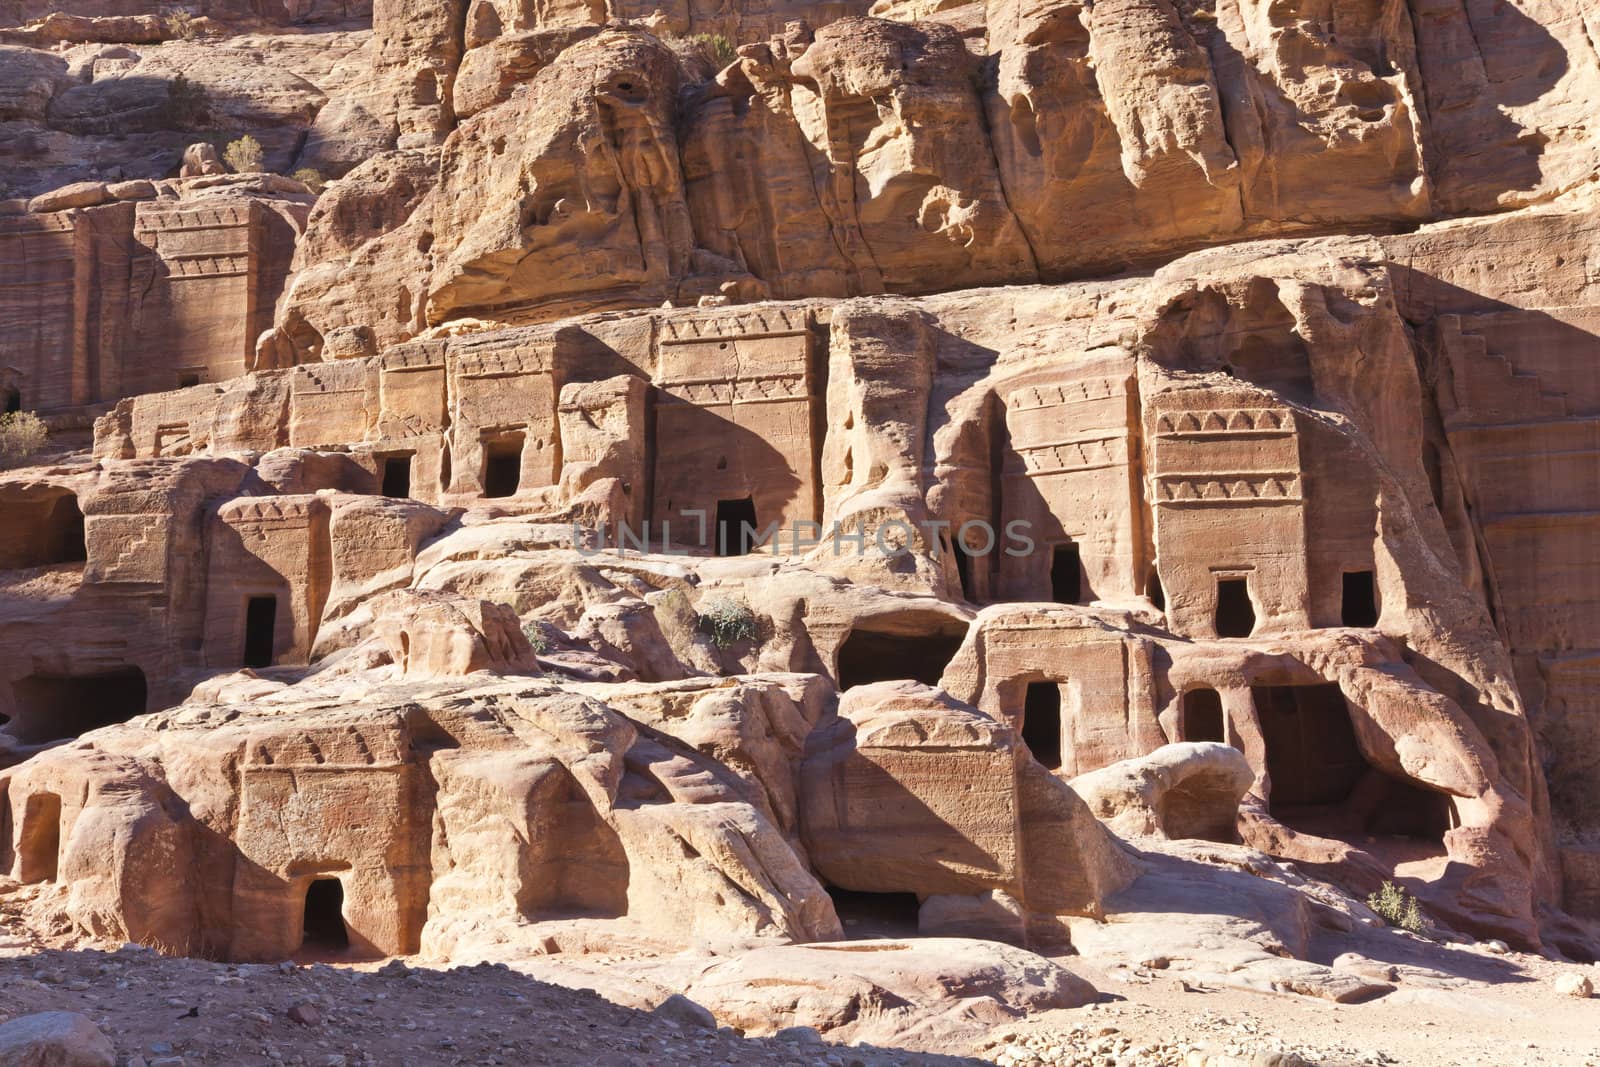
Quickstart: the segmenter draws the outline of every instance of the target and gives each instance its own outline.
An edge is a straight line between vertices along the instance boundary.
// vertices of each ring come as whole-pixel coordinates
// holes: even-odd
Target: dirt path
[[[1581,1001],[1556,992],[1553,978],[1573,968],[1528,955],[1494,958],[1495,984],[1462,978],[1455,984],[1403,973],[1397,991],[1367,1003],[1343,1005],[1302,996],[1194,985],[1175,975],[1102,970],[1081,961],[1068,961],[1103,993],[1103,1002],[1083,1009],[1043,1013],[1013,1027],[997,1028],[982,1055],[1012,1063],[1181,1065],[1190,1051],[1237,1057],[1244,1064],[1259,1052],[1290,1051],[1314,1065],[1415,1065],[1419,1067],[1600,1067],[1600,997]],[[1060,1047],[1059,1057],[1003,1058],[1004,1049],[1021,1044],[1034,1054]],[[1470,954],[1434,948],[1427,954],[1439,958]],[[1593,979],[1600,988],[1600,970],[1591,969]],[[1468,969],[1481,969],[1480,961],[1472,960]]]
[[[0,897],[0,1021],[36,1011],[63,1010],[85,1013],[113,1041],[122,1067],[287,1067],[482,1065],[828,1065],[976,1065],[976,1057],[1006,1065],[1042,1063],[1102,1067],[1242,1067],[1246,1065],[1416,1065],[1420,1067],[1600,1067],[1600,998],[1574,999],[1555,989],[1557,977],[1581,970],[1600,988],[1600,968],[1581,968],[1526,954],[1494,954],[1479,946],[1444,946],[1397,934],[1364,940],[1370,967],[1389,968],[1396,990],[1367,1003],[1349,1004],[1229,986],[1174,970],[1112,966],[1074,955],[1059,961],[1101,990],[1101,1002],[1001,1024],[976,1042],[919,1035],[923,1051],[815,1044],[775,1038],[748,1039],[729,1029],[711,1031],[612,1003],[589,990],[550,984],[500,964],[446,969],[419,964],[226,964],[167,957],[134,945],[112,951],[44,946],[7,917]],[[561,981],[594,981],[575,970]],[[1271,1060],[1274,1051],[1301,1057]]]
[[[689,1065],[815,1065],[883,1067],[890,1065],[972,1065],[974,1060],[901,1051],[827,1046],[777,1039],[743,1039],[730,1030],[709,1031],[610,1003],[593,993],[548,985],[498,965],[435,971],[394,962],[375,969],[286,964],[232,965],[163,957],[147,949],[127,948],[114,952],[48,950],[0,959],[0,1021],[32,1012],[65,1010],[85,1013],[111,1039],[123,1066],[140,1057],[150,1067],[193,1067],[201,1064],[234,1067],[433,1067],[437,1065]]]

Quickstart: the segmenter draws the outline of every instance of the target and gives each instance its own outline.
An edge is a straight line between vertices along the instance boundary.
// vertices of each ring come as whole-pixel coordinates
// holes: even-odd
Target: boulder
[[[1236,821],[1240,802],[1253,783],[1255,775],[1243,753],[1225,744],[1205,742],[1169,744],[1144,757],[1123,761],[1072,779],[1071,785],[1098,818],[1123,837],[1200,838],[1219,841],[1237,841]]]
[[[1592,996],[1594,992],[1593,984],[1589,977],[1581,973],[1570,972],[1559,975],[1553,984],[1556,992],[1569,997],[1580,999],[1586,999]]]
[[[710,1011],[680,993],[674,993],[652,1009],[655,1014],[687,1028],[715,1031],[717,1027],[717,1020]]]
[[[52,10],[42,18],[29,23],[16,33],[46,45],[58,42],[79,43],[93,42],[130,43],[157,43],[171,36],[161,16],[156,14],[81,15]]]
[[[1020,949],[995,943],[948,938],[921,938],[909,941],[871,940],[832,944],[761,947],[709,966],[690,985],[686,993],[715,1012],[719,1021],[754,1034],[778,1034],[795,1027],[809,1027],[833,1041],[891,1043],[922,1014],[956,996],[971,1008],[985,1008],[1009,1015],[1083,1006],[1099,997],[1094,987],[1059,963]]]
[[[113,198],[105,182],[77,182],[34,197],[28,203],[29,212],[45,213],[94,206],[108,202]]]
[[[189,146],[184,150],[180,173],[181,177],[188,178],[209,175],[219,175],[228,173],[215,147],[207,142],[198,142]]]
[[[106,188],[113,199],[121,201],[129,201],[154,199],[158,194],[155,185],[146,179],[111,183]]]
[[[510,674],[539,674],[539,669],[534,653],[514,611],[504,605],[447,594],[398,591],[384,594],[373,603],[374,629],[403,675],[414,680],[464,675],[479,671]]]
[[[599,26],[561,26],[505,34],[467,51],[457,72],[453,87],[452,103],[457,119],[464,119],[509,99],[517,86],[532,79],[567,47],[599,31]]]
[[[920,901],[917,919],[917,928],[920,935],[938,937],[972,937],[993,939],[1015,944],[1025,941],[1025,918],[1021,906],[1005,892],[992,890],[978,894],[933,894]]]
[[[69,84],[67,63],[60,57],[49,52],[7,44],[0,44],[0,121],[42,121],[52,97]]]
[[[9,1067],[115,1067],[116,1059],[114,1047],[87,1016],[74,1012],[52,1011],[20,1016],[0,1024],[0,1062]]]

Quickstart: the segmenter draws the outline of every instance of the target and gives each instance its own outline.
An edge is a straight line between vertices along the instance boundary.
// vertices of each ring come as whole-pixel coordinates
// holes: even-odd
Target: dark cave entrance
[[[20,412],[22,408],[22,398],[19,389],[9,388],[0,389],[0,414],[12,414]]]
[[[253,668],[268,667],[272,665],[275,651],[275,634],[277,610],[277,596],[258,596],[249,598],[246,603],[243,666]]]
[[[483,451],[482,495],[486,498],[501,498],[513,496],[519,490],[524,442],[524,435],[520,433],[506,434],[484,442]]]
[[[13,736],[25,744],[40,744],[77,737],[87,731],[122,722],[145,712],[148,694],[145,674],[135,666],[84,675],[59,675],[37,674],[20,679],[12,685],[17,711],[6,727]]]
[[[411,494],[412,454],[384,456],[382,460],[382,479],[381,496],[393,498],[409,498]]]
[[[75,495],[69,492],[29,499],[11,499],[0,501],[0,569],[18,569],[84,562],[87,558],[85,519]]]
[[[952,551],[957,569],[960,588],[963,599],[976,603],[976,591],[973,585],[973,555],[961,537],[958,535],[951,540]]]
[[[915,893],[889,892],[869,892],[848,890],[824,883],[848,939],[869,939],[903,937],[917,934],[919,925],[920,901]]]
[[[929,632],[908,635],[853,629],[841,647],[838,659],[838,683],[841,690],[868,683],[895,680],[914,680],[930,686],[936,686],[949,663],[959,649],[965,634],[964,626],[958,630],[930,628]]]
[[[58,499],[51,511],[49,522],[51,532],[49,540],[53,551],[53,557],[45,562],[54,563],[85,562],[87,557],[85,520],[75,495],[69,494]]]
[[[1253,632],[1256,622],[1256,615],[1249,595],[1247,578],[1220,578],[1217,582],[1217,594],[1215,624],[1217,636],[1223,638],[1234,638],[1249,637]]]
[[[1182,699],[1182,740],[1193,742],[1213,742],[1226,743],[1225,716],[1219,692],[1210,688],[1200,688],[1186,692]]]
[[[1036,761],[1050,770],[1060,769],[1062,762],[1061,686],[1052,680],[1029,683],[1026,690],[1021,731],[1022,738]]]
[[[1083,593],[1082,563],[1078,544],[1066,542],[1054,546],[1052,550],[1051,571],[1051,598],[1055,603],[1076,604],[1081,602]]]
[[[1280,809],[1341,804],[1366,772],[1368,766],[1360,751],[1343,693],[1335,683],[1309,686],[1258,686],[1251,689],[1263,736],[1271,785],[1271,812],[1276,816]]]
[[[1344,627],[1371,628],[1378,624],[1379,612],[1374,574],[1370,571],[1344,572],[1342,578],[1341,620]]]
[[[303,947],[337,951],[349,948],[349,934],[343,917],[344,895],[341,881],[337,878],[315,878],[307,888],[304,906],[303,933]]]
[[[1370,836],[1413,839],[1437,845],[1456,820],[1449,796],[1385,774],[1370,765],[1361,751],[1346,699],[1338,685],[1329,683],[1309,686],[1252,686],[1252,693],[1263,736],[1270,786],[1269,809],[1272,816],[1292,828],[1329,837]]]
[[[756,510],[752,498],[745,497],[740,499],[718,500],[715,511],[715,554],[719,556],[740,556],[749,554],[756,546],[757,528]]]

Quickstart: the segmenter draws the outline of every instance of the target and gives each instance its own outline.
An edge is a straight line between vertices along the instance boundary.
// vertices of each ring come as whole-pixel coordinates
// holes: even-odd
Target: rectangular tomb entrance
[[[1200,688],[1184,693],[1182,700],[1182,740],[1186,742],[1226,742],[1225,716],[1219,693],[1212,688]]]
[[[1250,597],[1247,578],[1219,578],[1217,582],[1215,627],[1218,638],[1236,638],[1249,637],[1255,629],[1256,616]]]
[[[520,487],[522,458],[524,447],[524,435],[520,433],[510,433],[485,441],[483,445],[483,468],[481,481],[484,498],[503,498],[515,495]]]
[[[1370,628],[1378,624],[1379,612],[1374,575],[1372,571],[1343,572],[1342,580],[1341,621],[1345,627]]]
[[[758,544],[755,504],[750,496],[741,499],[717,501],[715,517],[716,541],[716,554],[720,556],[736,556],[749,554]]]
[[[412,453],[398,455],[390,455],[382,458],[382,478],[381,495],[392,498],[402,499],[411,497]]]
[[[315,878],[308,885],[305,899],[303,925],[303,948],[327,951],[340,951],[349,948],[349,935],[343,916],[344,896],[342,882],[336,878]]]
[[[1036,761],[1048,769],[1059,769],[1062,764],[1062,748],[1061,693],[1059,684],[1051,681],[1029,683],[1026,691],[1022,729],[1022,738]]]
[[[1082,565],[1079,547],[1074,543],[1068,542],[1054,546],[1052,553],[1051,580],[1052,600],[1057,603],[1076,604],[1081,602],[1083,593]]]
[[[244,667],[258,668],[271,666],[274,659],[277,600],[276,596],[258,596],[247,599],[245,614],[245,635],[243,655]]]

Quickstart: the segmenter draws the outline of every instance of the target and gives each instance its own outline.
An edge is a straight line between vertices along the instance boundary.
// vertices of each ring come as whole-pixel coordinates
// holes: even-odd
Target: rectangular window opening
[[[1051,580],[1052,600],[1057,603],[1076,604],[1081,602],[1083,590],[1082,569],[1079,547],[1075,543],[1067,542],[1055,546],[1052,551]]]
[[[410,498],[411,492],[412,454],[385,456],[382,462],[382,486],[381,495],[394,498]]]
[[[1220,578],[1217,582],[1217,595],[1215,625],[1217,637],[1234,638],[1248,637],[1253,633],[1256,623],[1255,611],[1249,595],[1247,578]]]
[[[1374,573],[1369,571],[1345,572],[1342,576],[1341,620],[1344,627],[1371,628],[1378,624],[1379,612]]]

